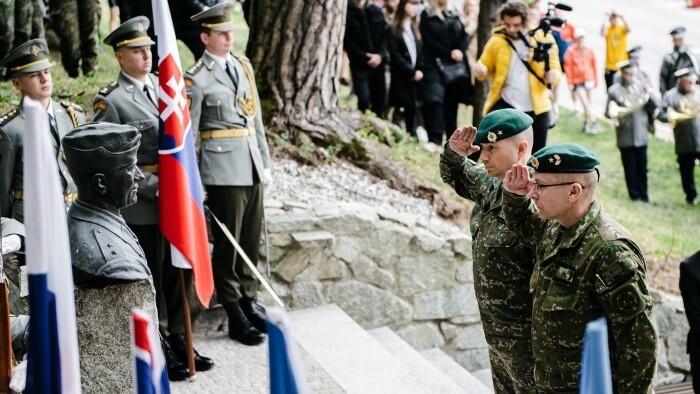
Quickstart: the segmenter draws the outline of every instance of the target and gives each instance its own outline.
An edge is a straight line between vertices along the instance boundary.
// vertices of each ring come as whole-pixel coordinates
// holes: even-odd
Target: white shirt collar
[[[50,100],[46,111],[51,117],[55,119],[55,114],[53,106],[53,102],[51,98]]]
[[[153,92],[156,92],[155,88],[152,83],[152,82],[147,74],[145,81],[139,81],[131,76],[123,72],[122,73],[127,79],[131,81],[138,90],[143,91],[144,85],[145,85],[152,89]]]

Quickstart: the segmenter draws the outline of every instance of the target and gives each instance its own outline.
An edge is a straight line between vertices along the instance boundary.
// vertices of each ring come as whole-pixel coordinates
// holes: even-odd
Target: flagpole
[[[10,320],[9,299],[7,282],[1,277],[3,274],[0,269],[0,351],[2,354],[0,356],[0,393],[9,392],[9,386],[12,375],[12,350],[11,343]]]
[[[186,289],[183,268],[178,269],[179,273],[184,319],[185,333],[186,347],[187,361],[189,373],[189,380],[193,382],[196,378],[196,372],[194,358],[193,338],[192,331],[190,311],[188,296]]]

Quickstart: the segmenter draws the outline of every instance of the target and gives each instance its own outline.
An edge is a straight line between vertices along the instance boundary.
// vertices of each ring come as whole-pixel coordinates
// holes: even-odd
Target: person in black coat
[[[447,0],[429,0],[430,7],[423,12],[420,19],[420,31],[423,42],[424,58],[423,62],[424,80],[424,96],[423,113],[429,141],[442,146],[443,136],[446,132],[448,140],[457,126],[457,114],[459,103],[466,102],[471,92],[471,86],[469,80],[469,75],[455,82],[445,85],[438,67],[438,60],[444,65],[459,62],[466,62],[465,51],[468,45],[468,36],[459,17],[459,13],[447,5]]]
[[[421,0],[400,0],[391,28],[388,44],[390,62],[391,80],[389,95],[389,104],[403,113],[407,131],[415,137],[421,98],[420,83],[423,77],[421,66],[422,45],[417,27],[417,6]]]
[[[349,0],[348,3],[344,41],[344,49],[348,55],[354,91],[358,99],[358,109],[362,111],[369,109],[379,116],[383,116],[386,92],[385,67],[387,54],[386,47],[386,37],[388,26],[383,11],[378,7],[367,0]]]
[[[690,328],[687,339],[687,352],[690,356],[691,370],[694,391],[700,394],[700,250],[681,263],[680,268],[680,275],[679,286],[683,300],[686,315],[689,322]]]

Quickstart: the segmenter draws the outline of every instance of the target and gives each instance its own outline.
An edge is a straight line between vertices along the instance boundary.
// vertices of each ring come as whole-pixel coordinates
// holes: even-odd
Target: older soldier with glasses
[[[443,181],[453,187],[459,195],[475,203],[470,220],[473,243],[475,293],[479,307],[481,319],[489,347],[489,352],[494,388],[498,393],[505,392],[527,393],[534,392],[533,363],[531,340],[531,322],[532,300],[529,283],[533,268],[533,254],[531,248],[518,240],[515,233],[505,224],[501,203],[503,191],[502,179],[514,163],[525,164],[530,156],[533,137],[532,118],[520,110],[512,109],[504,109],[491,112],[483,118],[478,130],[472,125],[455,130],[441,156],[440,169]],[[479,151],[484,165],[479,165],[466,157]]]
[[[537,392],[573,392],[579,390],[583,342],[586,324],[602,316],[606,317],[608,323],[612,380],[619,393],[651,393],[657,358],[657,333],[651,317],[652,301],[646,281],[646,266],[642,253],[627,231],[604,211],[595,199],[599,160],[594,153],[577,144],[557,144],[542,149],[535,153],[528,163],[535,170],[532,178],[528,167],[516,163],[505,176],[502,203],[507,226],[534,248],[535,267],[531,281],[533,298],[532,329],[532,344],[535,362],[535,379]],[[535,202],[538,212],[530,210],[531,200]]]

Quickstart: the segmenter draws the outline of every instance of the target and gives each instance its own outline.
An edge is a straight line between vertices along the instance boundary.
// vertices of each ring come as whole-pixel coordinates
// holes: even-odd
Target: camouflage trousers
[[[489,344],[489,355],[494,386],[495,393],[532,393],[536,392],[536,388],[534,378],[534,360],[532,352],[531,341],[529,338],[512,338],[493,336],[487,336],[487,341]]]
[[[45,10],[43,0],[0,0],[0,59],[5,57],[11,49],[31,39],[44,37],[44,26],[43,19]]]
[[[100,7],[99,0],[50,0],[50,10],[53,28],[60,39],[61,58],[64,68],[70,77],[78,77],[81,67],[84,75],[90,74],[95,70],[97,63],[99,40],[98,35],[100,15]]]

